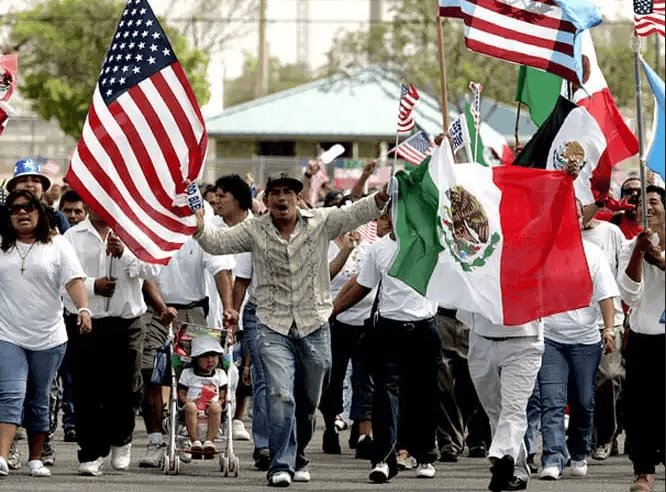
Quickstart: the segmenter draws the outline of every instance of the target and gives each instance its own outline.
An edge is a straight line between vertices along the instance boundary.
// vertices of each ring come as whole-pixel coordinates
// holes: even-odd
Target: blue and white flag
[[[653,128],[653,133],[647,156],[647,163],[650,169],[665,179],[666,140],[665,135],[666,129],[665,106],[665,86],[664,81],[660,79],[656,72],[642,59],[643,68],[655,98],[655,104]]]

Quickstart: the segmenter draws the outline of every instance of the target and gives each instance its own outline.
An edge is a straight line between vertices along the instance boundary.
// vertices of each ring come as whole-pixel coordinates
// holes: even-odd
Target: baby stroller
[[[187,432],[179,416],[177,389],[180,374],[191,361],[190,353],[192,338],[199,336],[211,336],[219,340],[223,350],[222,365],[227,374],[228,382],[226,394],[226,413],[221,424],[222,446],[217,452],[220,469],[224,476],[238,477],[239,471],[239,459],[234,453],[232,437],[232,420],[235,409],[235,391],[239,379],[238,370],[233,362],[233,347],[226,331],[205,326],[186,323],[181,323],[174,335],[173,326],[170,331],[169,340],[164,348],[165,361],[168,363],[170,388],[169,415],[166,424],[168,437],[167,448],[163,461],[163,474],[178,474],[181,462],[188,462],[192,459],[188,447],[188,439]],[[199,433],[207,427],[206,417],[199,418]]]

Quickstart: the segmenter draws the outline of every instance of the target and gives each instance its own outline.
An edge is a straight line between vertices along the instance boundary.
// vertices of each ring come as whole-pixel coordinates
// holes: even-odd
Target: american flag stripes
[[[415,125],[412,115],[412,111],[420,96],[417,90],[413,85],[401,84],[401,96],[399,106],[398,128],[397,129],[398,132],[407,132],[413,129]]]
[[[82,197],[113,229],[135,255],[142,260],[153,263],[166,264],[195,230],[196,220],[184,202],[187,183],[197,180],[202,169],[207,147],[207,135],[198,104],[184,72],[147,0],[129,0],[123,13],[94,90],[92,103],[66,177],[69,183]]]
[[[556,74],[570,81],[578,82],[582,73],[582,60],[575,53],[576,38],[579,32],[601,22],[601,16],[595,7],[586,0],[439,0],[440,16],[463,19],[465,43],[470,50],[503,60],[533,67]]]
[[[411,163],[416,165],[423,161],[432,151],[434,147],[434,144],[426,133],[421,130],[403,142],[395,148],[395,152],[400,156]]]
[[[653,34],[658,34],[665,37],[665,13],[666,9],[664,0],[634,0],[634,13],[635,31],[638,36],[644,37]]]
[[[372,244],[378,241],[380,239],[377,235],[377,226],[375,221],[372,221],[359,227],[357,230],[359,233],[363,242],[367,244]]]

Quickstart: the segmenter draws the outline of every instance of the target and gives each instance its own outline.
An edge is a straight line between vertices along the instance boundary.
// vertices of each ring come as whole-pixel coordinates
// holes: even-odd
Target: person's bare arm
[[[333,309],[332,316],[334,317],[361,301],[372,290],[358,283],[356,277],[349,280],[343,287],[340,292],[333,301]]]
[[[357,198],[361,198],[364,194],[366,182],[373,173],[376,167],[376,160],[371,161],[367,162],[362,171],[360,178],[356,182],[352,188],[350,193],[352,197]]]

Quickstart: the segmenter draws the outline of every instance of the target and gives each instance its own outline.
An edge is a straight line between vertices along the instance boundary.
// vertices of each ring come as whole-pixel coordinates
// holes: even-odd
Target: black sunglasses
[[[29,214],[35,211],[36,209],[35,205],[31,203],[26,203],[28,204],[14,204],[9,206],[9,211],[10,215],[17,215],[22,211],[24,211]]]

